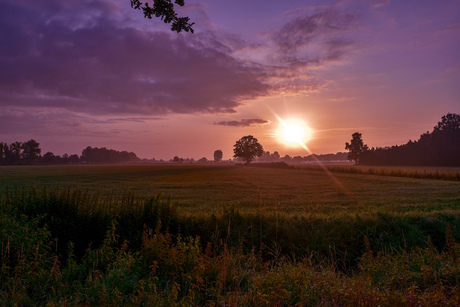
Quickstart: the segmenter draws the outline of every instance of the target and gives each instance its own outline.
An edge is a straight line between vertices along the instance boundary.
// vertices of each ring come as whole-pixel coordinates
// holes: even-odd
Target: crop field
[[[441,212],[460,209],[460,181],[429,180],[368,174],[353,174],[341,172],[326,172],[322,169],[294,168],[280,169],[276,168],[233,166],[197,165],[89,165],[87,166],[12,166],[2,168],[0,174],[0,186],[3,190],[34,187],[38,188],[61,189],[66,188],[82,190],[104,197],[110,197],[119,200],[131,193],[137,198],[144,200],[159,194],[165,198],[171,198],[181,212],[189,214],[199,214],[220,213],[226,207],[233,206],[244,213],[257,211],[293,215],[323,215],[327,217],[343,214],[364,214],[382,212],[404,213]]]
[[[1,305],[185,305],[189,306],[218,305],[278,305],[395,306],[458,306],[460,302],[460,182],[457,178],[459,169],[407,168],[369,168],[350,166],[290,166],[275,164],[245,166],[231,165],[164,164],[155,165],[0,166],[1,285],[0,300]]]

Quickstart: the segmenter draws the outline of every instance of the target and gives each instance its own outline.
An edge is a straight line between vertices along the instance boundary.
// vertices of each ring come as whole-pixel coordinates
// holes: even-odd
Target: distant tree
[[[359,159],[359,164],[368,165],[381,165],[442,166],[460,166],[460,114],[448,113],[436,125],[431,133],[428,131],[420,136],[419,140],[414,141],[410,140],[407,144],[381,148],[373,148],[362,153]]]
[[[441,131],[447,133],[456,133],[460,132],[460,115],[455,113],[448,113],[447,115],[443,116],[440,122],[438,122],[437,126],[434,127],[434,131],[432,132]]]
[[[223,154],[222,150],[216,150],[214,153],[214,161],[215,163],[219,163],[222,159],[223,158]]]
[[[443,116],[440,122],[435,126],[430,138],[427,139],[425,145],[424,143],[426,149],[431,152],[431,164],[434,164],[448,166],[460,166],[460,114],[448,113],[447,115]]]
[[[11,157],[10,146],[6,143],[4,143],[3,152],[3,163],[7,165],[11,163]]]
[[[33,139],[30,140],[22,144],[23,156],[23,160],[25,164],[35,164],[40,158],[41,150],[39,146],[40,144]]]
[[[5,164],[5,155],[6,147],[8,147],[8,145],[6,143],[0,142],[0,165],[3,164]]]
[[[60,163],[61,164],[70,164],[70,158],[68,154],[66,153],[64,153],[61,158]]]
[[[8,153],[7,154],[7,160],[9,164],[18,164],[21,162],[22,156],[22,143],[17,141],[11,144],[10,144]]]
[[[152,19],[152,17],[156,17],[161,19],[166,23],[172,23],[171,28],[172,31],[181,32],[182,30],[193,33],[194,32],[192,26],[195,24],[188,21],[190,21],[189,17],[178,17],[175,11],[175,5],[182,6],[186,5],[184,0],[175,0],[173,4],[171,0],[154,0],[151,7],[148,2],[143,3],[138,0],[130,0],[132,9],[142,10],[144,14],[144,18]]]
[[[69,163],[72,164],[78,164],[80,163],[80,159],[78,155],[77,154],[73,154],[69,156]]]
[[[91,163],[93,160],[93,148],[90,146],[88,146],[82,151],[81,160],[87,163]],[[45,157],[44,155],[43,157]]]
[[[355,132],[352,136],[351,142],[350,143],[346,142],[345,150],[349,150],[348,156],[348,160],[355,161],[356,164],[358,164],[360,156],[363,152],[368,150],[368,146],[364,144],[362,138],[362,134],[358,132]]]
[[[312,154],[306,157],[304,157],[304,160],[309,162],[326,161],[338,161],[347,160],[348,153],[344,152],[338,152],[335,154],[330,153],[328,154],[322,154],[318,155],[316,154]],[[361,159],[362,161],[362,157],[361,155]]]
[[[208,161],[206,157],[203,157],[196,162],[198,163],[207,163]]]
[[[173,159],[173,162],[177,163],[181,162],[180,158],[177,156],[176,155]]]
[[[42,162],[45,164],[57,164],[60,159],[51,152],[47,152],[43,155],[42,160]]]
[[[268,161],[270,157],[270,152],[268,151],[264,151],[262,155],[258,158],[258,162],[268,162]]]
[[[260,157],[264,153],[262,145],[258,141],[258,140],[251,135],[242,137],[240,140],[238,140],[234,146],[234,158],[241,158],[248,164],[256,157]]]
[[[291,161],[293,163],[302,163],[304,160],[305,159],[301,156],[294,156]]]
[[[291,162],[292,158],[288,155],[286,154],[282,159],[283,161],[287,163]]]
[[[82,153],[81,159],[87,163],[123,163],[138,162],[139,158],[133,153],[124,151],[120,152],[112,149],[108,149],[104,147],[100,148],[88,146],[88,147],[83,150]]]
[[[281,158],[278,152],[276,151],[272,153],[269,152],[271,151],[266,151],[256,160],[259,162],[278,162],[280,159]]]

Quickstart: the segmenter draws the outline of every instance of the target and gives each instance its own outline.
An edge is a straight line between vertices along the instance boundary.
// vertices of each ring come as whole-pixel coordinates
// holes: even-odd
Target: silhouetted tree
[[[434,131],[433,132],[441,131],[447,133],[459,133],[460,131],[460,116],[459,114],[451,113],[446,114],[448,115],[442,116],[441,122],[438,122],[437,126],[434,127]]]
[[[460,114],[448,113],[447,115],[443,116],[440,122],[434,127],[433,131],[429,137],[425,137],[426,144],[423,144],[429,151],[431,158],[431,164],[449,166],[460,166]]]
[[[81,160],[89,164],[92,159],[92,155],[93,153],[92,148],[91,146],[87,146],[82,152],[81,156]]]
[[[276,151],[272,153],[271,153],[268,151],[267,151],[262,154],[262,156],[256,161],[261,162],[277,162],[280,160],[280,156],[278,152]]]
[[[142,10],[145,18],[153,19],[151,17],[156,17],[161,19],[166,23],[172,23],[171,28],[172,31],[180,32],[183,30],[187,32],[194,32],[192,28],[194,24],[189,22],[190,21],[189,17],[178,17],[175,11],[175,4],[179,6],[185,6],[185,0],[175,0],[173,4],[171,0],[154,0],[151,7],[148,2],[143,3],[138,0],[130,0],[132,8]]]
[[[5,152],[7,146],[8,148],[8,145],[6,143],[0,142],[0,165],[5,164]]]
[[[345,150],[349,150],[348,156],[348,160],[355,161],[356,164],[358,164],[360,157],[363,152],[368,150],[368,146],[364,144],[362,138],[362,134],[358,132],[355,132],[352,136],[351,142],[350,143],[346,142]]]
[[[203,157],[196,162],[200,163],[207,163],[208,161],[206,157]]]
[[[104,147],[100,148],[88,146],[88,147],[83,150],[81,159],[87,163],[123,163],[136,162],[140,160],[134,153],[125,151],[121,152],[112,149],[108,149]]]
[[[260,157],[264,153],[262,145],[258,141],[258,140],[251,135],[242,137],[240,140],[238,140],[234,146],[234,158],[241,158],[248,164],[256,157]]]
[[[33,139],[30,140],[22,144],[23,156],[23,160],[25,164],[35,164],[40,158],[41,150],[39,147],[40,144]]]
[[[286,154],[282,159],[283,161],[287,163],[291,162],[292,158],[288,155]]]
[[[449,113],[443,117],[433,129],[432,133],[429,132],[423,133],[418,141],[409,140],[407,144],[403,145],[372,149],[362,153],[359,163],[370,165],[399,165],[422,166],[460,166],[460,115],[453,113]]]
[[[7,164],[5,165],[11,164],[11,157],[10,146],[6,143],[4,143],[4,164]]]
[[[22,156],[22,143],[17,141],[9,145],[9,151],[7,152],[7,156],[6,158],[8,162],[8,164],[18,164],[21,162]]]
[[[223,154],[222,150],[216,150],[214,153],[214,161],[215,163],[219,163],[222,159],[223,158]]]
[[[47,152],[43,155],[42,159],[42,163],[47,164],[58,164],[60,161],[60,157],[53,155],[55,154],[51,152]]]
[[[64,153],[61,158],[61,159],[60,163],[63,164],[68,164],[70,163],[69,156],[67,153]]]
[[[180,163],[180,158],[178,156],[174,156],[173,160],[172,161],[176,163]]]
[[[69,156],[69,163],[72,164],[78,164],[80,163],[80,159],[78,155],[77,154],[73,154]]]
[[[299,156],[294,156],[291,161],[293,163],[302,163],[304,161],[303,157]]]

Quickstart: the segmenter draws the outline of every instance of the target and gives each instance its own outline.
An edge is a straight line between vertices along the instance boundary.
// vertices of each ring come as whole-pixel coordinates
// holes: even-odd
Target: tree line
[[[73,154],[71,155],[65,154],[61,156],[47,151],[42,157],[41,153],[42,151],[38,142],[33,139],[26,142],[18,142],[18,141],[8,144],[0,141],[0,165],[23,165],[46,164],[83,164],[104,163],[108,164],[117,163],[134,163],[140,161],[134,152],[118,151],[112,149],[108,149],[104,147],[100,148],[88,146],[83,150],[81,155]]]
[[[450,113],[442,117],[431,133],[428,131],[422,134],[419,139],[415,141],[409,140],[407,144],[388,147],[369,148],[362,141],[361,133],[357,132],[352,135],[352,139],[350,143],[346,142],[346,149],[349,150],[348,159],[352,160],[361,165],[377,165],[382,166],[386,165],[399,166],[460,166],[460,114]]]
[[[339,152],[335,154],[324,154],[320,155],[312,154],[308,156],[296,156],[292,157],[288,155],[281,157],[277,151],[271,153],[268,151],[264,151],[263,146],[251,135],[243,137],[234,144],[234,162],[245,162],[247,165],[253,161],[260,163],[273,163],[282,162],[290,164],[295,164],[317,162],[319,161],[324,162],[346,161],[347,153]]]
[[[263,163],[284,162],[290,164],[296,164],[320,161],[326,162],[343,161],[347,159],[347,152],[339,152],[335,154],[324,154],[318,155],[314,154],[306,156],[292,156],[288,155],[282,156],[276,151],[272,152],[268,151],[263,151],[263,147],[253,147],[251,146],[258,143],[256,138],[255,142],[248,147],[242,147],[238,149],[232,159],[223,160],[223,152],[219,149],[214,151],[214,160],[209,160],[204,157],[200,159],[196,160],[192,158],[180,158],[177,156],[169,160],[143,159],[138,158],[135,152],[119,151],[102,147],[101,148],[88,146],[83,150],[81,155],[71,154],[56,155],[49,151],[42,155],[42,150],[39,143],[33,139],[26,142],[15,142],[8,144],[0,141],[0,165],[36,165],[81,164],[98,164],[137,163],[185,163],[183,164],[196,163],[202,164],[211,163],[242,163],[248,161],[242,156],[250,157],[250,160],[259,163]],[[253,139],[249,136],[241,138]]]

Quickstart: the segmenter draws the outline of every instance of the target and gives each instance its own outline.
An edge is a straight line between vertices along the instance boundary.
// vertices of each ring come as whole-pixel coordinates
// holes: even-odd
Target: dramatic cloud
[[[168,32],[143,30],[122,14],[121,2],[100,0],[71,2],[50,0],[45,3],[25,0],[3,0],[0,11],[0,36],[2,40],[0,51],[0,107],[5,108],[9,107],[63,109],[67,111],[96,115],[151,116],[171,113],[233,113],[244,101],[272,94],[285,94],[314,91],[322,87],[322,83],[311,76],[308,70],[311,65],[318,65],[321,61],[339,59],[354,44],[340,36],[349,29],[356,19],[354,15],[327,10],[293,20],[274,33],[265,46],[259,46],[256,51],[251,44],[227,35],[204,32],[184,35]],[[252,50],[254,54],[268,52],[269,61],[239,57],[239,50]]]
[[[329,63],[342,60],[346,54],[351,52],[360,46],[351,38],[350,34],[361,22],[358,14],[339,11],[334,5],[327,6],[309,6],[296,12],[290,12],[289,16],[295,14],[301,16],[293,18],[281,27],[267,34],[265,44],[243,46],[238,52],[240,56],[251,59],[256,62],[263,64],[260,68],[265,71],[264,83],[268,85],[270,93],[287,95],[308,93],[319,90],[326,85],[324,80],[320,80],[315,77],[314,71]]]
[[[358,22],[358,17],[354,14],[340,12],[332,8],[323,7],[320,11],[308,16],[299,17],[287,23],[280,29],[272,34],[272,39],[279,51],[280,60],[286,63],[298,64],[300,63],[309,64],[315,64],[324,61],[338,59],[347,50],[353,46],[353,42],[347,39],[345,34],[351,30]]]
[[[225,121],[215,122],[214,125],[230,126],[237,127],[245,127],[257,125],[262,125],[270,123],[270,121],[269,120],[259,119],[243,119],[240,121]]]
[[[172,112],[180,113],[201,112],[233,112],[242,100],[264,95],[268,87],[258,80],[261,71],[230,56],[229,51],[212,38],[204,34],[188,35],[178,35],[173,33],[147,32],[121,24],[110,16],[114,15],[117,7],[100,1],[84,2],[88,6],[64,4],[50,0],[49,6],[27,6],[20,2],[7,0],[0,11],[0,32],[5,48],[0,49],[0,103],[4,106],[36,106],[60,108],[94,114],[154,114]]]

